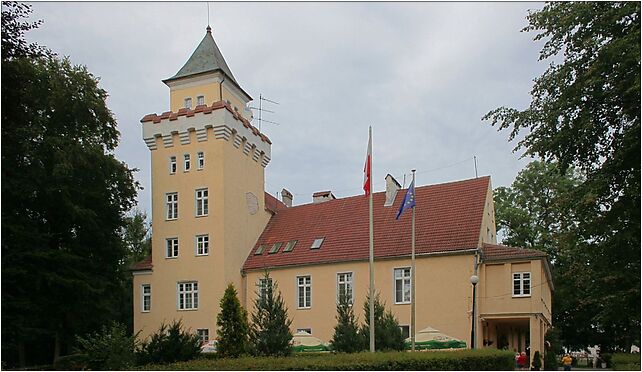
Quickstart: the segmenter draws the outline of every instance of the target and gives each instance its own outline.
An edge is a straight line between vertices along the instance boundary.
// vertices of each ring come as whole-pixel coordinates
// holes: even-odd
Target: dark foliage
[[[169,327],[165,324],[161,324],[159,330],[142,343],[138,355],[138,363],[143,364],[158,363],[163,364],[191,360],[197,358],[201,352],[201,340],[198,334],[187,331],[183,329],[181,321],[174,321]]]
[[[403,336],[397,320],[391,310],[385,310],[385,304],[380,301],[379,293],[376,293],[374,301],[375,341],[375,350],[379,351],[396,350],[403,350],[405,345]],[[360,331],[360,335],[365,349],[369,343],[370,317],[370,313],[369,296],[367,296],[364,306],[365,322]]]
[[[262,356],[283,356],[291,354],[291,348],[290,343],[293,337],[290,329],[291,321],[288,317],[287,310],[276,283],[273,283],[267,271],[263,279],[267,284],[264,289],[264,296],[261,296],[261,288],[257,293],[256,299],[254,302],[254,311],[252,315],[252,324],[250,330],[250,343],[252,354]]]
[[[249,329],[247,317],[247,313],[241,305],[233,284],[229,284],[225,291],[220,303],[220,311],[217,317],[217,324],[218,328],[217,333],[218,337],[217,352],[221,357],[238,357],[246,352],[248,347],[248,335]]]
[[[109,327],[103,326],[100,332],[96,332],[83,337],[77,337],[78,350],[79,354],[86,355],[88,367],[93,370],[125,370],[130,369],[136,365],[137,334],[131,335],[127,330],[125,325],[113,322]]]
[[[349,302],[346,296],[341,294],[337,306],[337,316],[336,314],[337,323],[334,329],[334,334],[330,344],[335,351],[350,353],[361,351],[365,349],[365,344],[363,338],[359,335],[359,331],[356,317],[353,310],[353,304]]]

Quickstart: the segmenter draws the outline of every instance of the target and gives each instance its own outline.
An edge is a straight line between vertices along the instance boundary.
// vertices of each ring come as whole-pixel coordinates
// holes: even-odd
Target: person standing
[[[564,369],[564,371],[571,371],[572,361],[572,357],[568,354],[567,354],[563,357],[562,362]]]
[[[517,359],[518,368],[521,370],[526,370],[527,364],[527,357],[525,352],[521,352],[519,357]]]

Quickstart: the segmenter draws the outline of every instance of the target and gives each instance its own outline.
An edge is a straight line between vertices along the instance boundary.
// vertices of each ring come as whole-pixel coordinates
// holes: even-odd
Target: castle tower
[[[250,124],[251,116],[247,104],[252,98],[241,88],[224,59],[208,26],[205,36],[183,67],[173,76],[163,81],[170,89],[170,112],[146,115],[142,120],[143,138],[151,153],[152,201],[152,258],[134,267],[134,329],[144,337],[156,331],[162,322],[168,323],[175,319],[182,319],[184,325],[211,339],[215,337],[216,323],[220,300],[227,285],[232,282],[241,296],[243,292],[240,270],[249,251],[269,220],[270,213],[266,210],[264,188],[264,169],[270,161],[271,141]]]

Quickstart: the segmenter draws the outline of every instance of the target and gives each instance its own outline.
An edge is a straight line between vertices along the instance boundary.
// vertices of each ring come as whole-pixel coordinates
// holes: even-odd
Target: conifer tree
[[[364,343],[360,340],[357,321],[353,309],[352,304],[344,294],[341,294],[337,306],[337,316],[336,314],[337,323],[334,329],[333,339],[331,340],[331,344],[335,351],[350,353],[356,352],[364,350]]]
[[[248,343],[248,333],[249,329],[246,310],[241,305],[234,285],[230,283],[226,289],[220,303],[221,309],[217,317],[218,334],[218,354],[223,357],[231,357],[236,358],[246,351]]]
[[[266,272],[256,294],[256,298],[254,302],[254,311],[252,315],[252,323],[250,331],[250,336],[251,350],[254,355],[279,356],[285,356],[291,354],[291,348],[290,343],[293,337],[290,330],[291,320],[288,318],[287,309],[282,298],[280,291],[277,291],[277,286],[270,277],[268,272]]]
[[[402,333],[397,320],[393,313],[389,310],[385,311],[385,303],[382,303],[377,292],[374,299],[374,313],[375,329],[375,348],[377,351],[392,350],[403,350],[404,346],[404,341]],[[366,321],[361,329],[360,334],[361,342],[366,345],[369,339],[370,317],[370,308],[369,303],[370,299],[368,295],[364,304],[364,312]]]

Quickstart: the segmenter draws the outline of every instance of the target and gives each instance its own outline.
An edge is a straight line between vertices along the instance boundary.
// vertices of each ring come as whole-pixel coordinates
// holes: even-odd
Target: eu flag
[[[415,205],[415,197],[414,180],[413,180],[407,191],[405,196],[400,206],[399,210],[397,214],[396,219],[399,219],[400,215],[407,209],[413,208]]]

